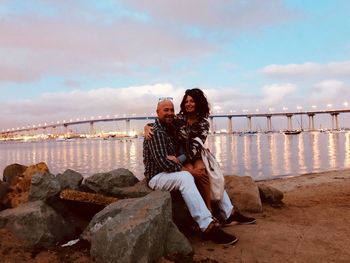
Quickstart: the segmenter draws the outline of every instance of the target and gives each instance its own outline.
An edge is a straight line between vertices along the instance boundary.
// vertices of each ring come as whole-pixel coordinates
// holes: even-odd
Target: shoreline
[[[276,188],[277,188],[283,192],[288,192],[298,187],[312,185],[316,185],[324,183],[329,183],[339,181],[339,179],[343,179],[344,176],[348,175],[350,180],[350,168],[343,168],[345,169],[327,170],[329,171],[316,172],[301,174],[301,175],[281,177],[272,179],[268,179],[259,181],[254,181],[258,184],[267,184]],[[287,183],[288,185],[284,184]]]

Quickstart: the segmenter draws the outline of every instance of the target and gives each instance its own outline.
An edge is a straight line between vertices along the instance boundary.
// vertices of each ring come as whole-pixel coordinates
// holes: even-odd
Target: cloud
[[[261,72],[267,76],[275,78],[287,78],[291,79],[306,78],[325,78],[325,76],[330,78],[335,77],[349,77],[350,73],[350,61],[340,61],[338,62],[331,62],[324,64],[316,63],[312,62],[308,62],[301,64],[274,65],[269,65],[263,68]]]
[[[312,90],[311,95],[311,100],[316,102],[317,103],[321,103],[325,105],[329,103],[337,103],[341,104],[343,100],[347,98],[346,94],[348,94],[349,87],[343,82],[338,80],[330,79],[328,80],[324,80],[315,84]]]
[[[272,106],[273,105],[282,105],[286,99],[287,97],[291,95],[297,91],[297,86],[293,84],[289,83],[285,83],[287,84],[274,84],[263,86],[262,91],[262,102],[266,105]]]
[[[176,112],[179,112],[179,106],[184,94],[186,87],[177,86],[167,83],[160,83],[151,85],[133,86],[121,88],[106,87],[88,90],[77,89],[64,92],[45,93],[36,98],[7,102],[0,104],[0,110],[3,114],[0,117],[0,129],[10,129],[30,125],[55,122],[65,120],[71,120],[80,119],[102,116],[127,115],[149,116],[155,113],[156,105],[160,97],[169,96],[173,97]],[[225,87],[218,89],[202,87],[202,89],[206,95],[213,111],[218,108],[228,111],[232,109],[238,109],[251,103],[258,102],[258,96],[250,94],[242,93],[237,89],[230,87]]]
[[[48,123],[59,121],[79,118],[79,119],[110,115],[110,116],[119,115],[119,116],[135,114],[140,116],[149,115],[155,112],[156,105],[159,97],[170,96],[174,98],[175,109],[179,109],[178,107],[182,98],[185,89],[181,87],[175,87],[170,84],[164,83],[159,84],[116,88],[109,87],[94,89],[86,91],[82,90],[74,90],[67,92],[46,93],[36,98],[7,102],[0,104],[0,110],[3,114],[0,117],[1,129],[19,127],[47,122]]]
[[[213,46],[203,41],[184,35],[177,31],[165,30],[160,26],[152,26],[135,21],[122,19],[107,24],[97,21],[78,20],[74,18],[66,19],[64,17],[52,18],[28,16],[12,17],[5,16],[0,22],[1,39],[0,44],[0,81],[23,82],[36,80],[48,75],[58,75],[73,76],[79,74],[97,75],[102,74],[131,74],[136,68],[146,68],[155,65],[159,68],[170,65],[178,60],[185,58],[198,59],[213,51]]]
[[[185,27],[195,27],[203,30],[210,31],[218,29],[231,32],[249,28],[265,26],[278,22],[285,21],[295,16],[295,11],[287,8],[283,1],[277,0],[259,1],[261,0],[239,1],[215,0],[182,0],[170,1],[154,0],[151,5],[148,0],[128,0],[123,2],[132,8],[147,14],[155,21],[165,22],[170,25],[181,25]]]

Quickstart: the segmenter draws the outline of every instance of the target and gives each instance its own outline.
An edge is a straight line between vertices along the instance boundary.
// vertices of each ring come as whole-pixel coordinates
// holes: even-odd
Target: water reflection
[[[312,133],[311,136],[311,143],[308,145],[312,146],[309,148],[312,149],[311,153],[311,157],[313,161],[313,167],[317,172],[320,167],[320,151],[318,145],[319,137],[319,133]]]
[[[221,135],[209,136],[206,145],[215,156],[221,165],[224,174],[250,175],[257,180],[287,175],[291,175],[335,169],[350,168],[350,133],[317,133],[313,132],[287,136],[283,134],[262,134],[246,136],[230,135]],[[69,168],[77,171],[85,175],[89,175],[99,172],[104,172],[121,167],[127,168],[134,172],[140,179],[143,175],[142,148],[142,140],[138,139],[128,140],[82,140],[58,142],[52,141],[29,143],[12,142],[0,143],[0,169],[3,170],[8,164],[17,163],[28,165],[42,161],[47,163],[52,173],[56,174]]]
[[[302,171],[305,171],[306,169],[305,164],[305,160],[304,155],[305,157],[304,140],[304,134],[300,134],[302,135],[298,136],[298,145],[299,151],[297,152],[299,167]]]
[[[269,149],[269,155],[267,159],[270,160],[271,166],[270,172],[271,174],[273,170],[274,171],[278,170],[278,162],[277,155],[278,157],[276,141],[275,138],[277,137],[270,134],[268,135],[268,139],[269,145],[268,143]]]
[[[344,151],[345,152],[344,157],[344,167],[349,167],[350,165],[350,133],[346,133],[348,134],[345,134]]]
[[[339,134],[337,134],[329,133],[329,137],[328,152],[329,163],[331,168],[335,168],[336,166],[336,158],[337,158],[335,154],[337,146],[336,141],[337,137],[334,137]]]
[[[290,141],[295,137],[293,136],[285,135],[284,143],[283,160],[283,165],[286,173],[289,174],[291,173],[291,161],[290,163],[291,156],[290,145]]]

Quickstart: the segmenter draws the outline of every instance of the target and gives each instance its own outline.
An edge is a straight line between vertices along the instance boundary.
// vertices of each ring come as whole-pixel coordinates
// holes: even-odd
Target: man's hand
[[[146,125],[145,124],[144,131],[144,137],[147,139],[151,139],[153,135],[153,127]]]
[[[179,164],[180,163],[178,159],[177,160],[176,156],[174,156],[168,155],[167,158],[168,159],[176,163],[177,164]]]

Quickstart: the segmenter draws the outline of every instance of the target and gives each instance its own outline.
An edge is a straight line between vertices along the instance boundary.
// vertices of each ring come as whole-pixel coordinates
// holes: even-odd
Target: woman
[[[202,90],[195,88],[186,90],[185,94],[180,105],[180,112],[176,116],[174,122],[176,129],[176,138],[179,146],[178,149],[179,156],[177,158],[174,156],[167,157],[172,160],[181,162],[186,169],[193,175],[198,189],[202,196],[209,210],[212,211],[211,207],[210,184],[208,176],[203,162],[201,158],[201,146],[194,138],[199,137],[204,143],[209,132],[209,123],[207,119],[209,115],[209,104]],[[152,134],[151,128],[146,125],[145,130],[145,136],[146,138]]]

